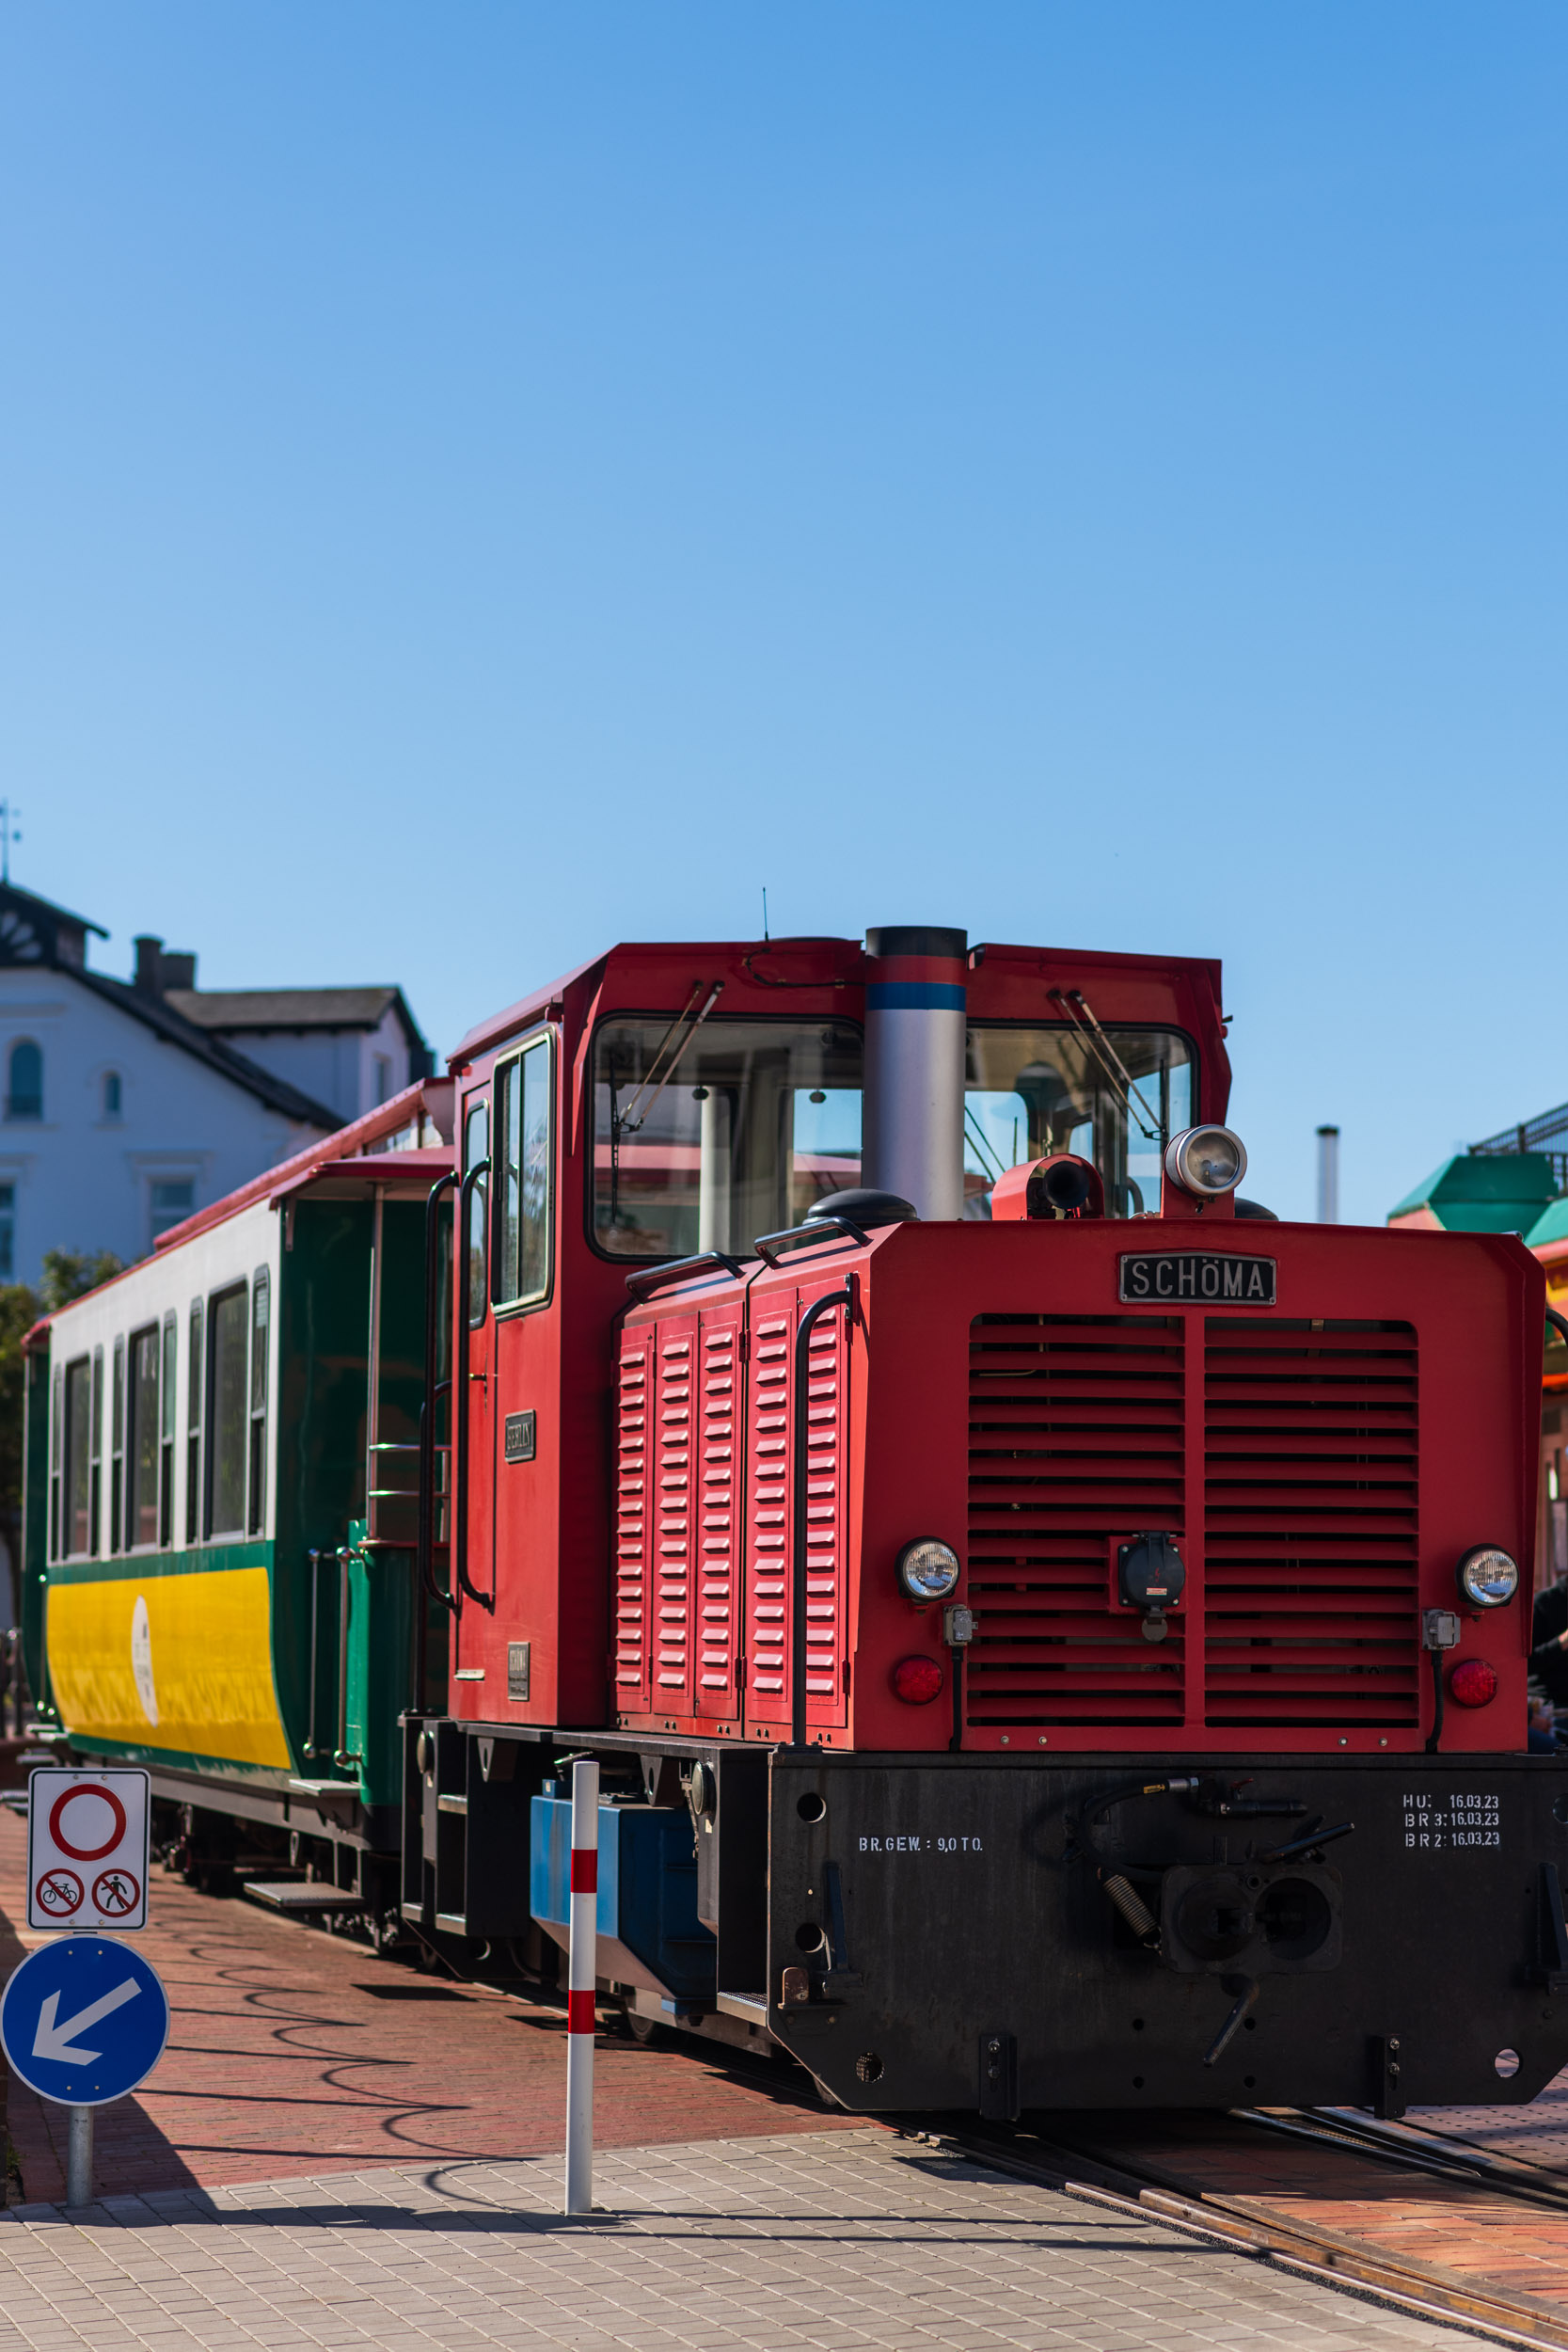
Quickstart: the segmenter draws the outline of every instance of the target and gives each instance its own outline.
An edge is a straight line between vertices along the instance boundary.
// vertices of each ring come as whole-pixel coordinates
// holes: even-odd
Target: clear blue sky
[[[1288,1214],[1310,1214],[1315,1125],[1342,1124],[1346,1214],[1374,1219],[1453,1145],[1568,1097],[1557,858],[1563,819],[1568,12],[1551,5],[990,0],[542,5],[78,0],[0,14],[0,784],[26,811],[16,877],[109,925],[103,967],[125,971],[138,929],[198,950],[207,985],[400,978],[435,1041],[621,936],[752,936],[766,883],[775,932],[939,920],[988,937],[1223,956],[1252,1192]]]

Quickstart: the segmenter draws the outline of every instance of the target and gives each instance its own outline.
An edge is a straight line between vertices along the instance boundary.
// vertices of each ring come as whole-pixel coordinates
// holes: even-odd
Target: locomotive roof
[[[864,985],[868,960],[862,941],[829,934],[733,942],[695,941],[623,942],[537,988],[509,1007],[476,1025],[460,1041],[448,1057],[448,1071],[459,1072],[517,1032],[563,1006],[567,993],[621,960],[630,963],[682,962],[694,958],[739,970],[759,988],[811,985],[794,977],[784,981],[752,970],[755,963],[816,951],[822,967],[816,978],[823,989]],[[1066,963],[1084,976],[1122,974],[1147,979],[1161,975],[1200,985],[1212,998],[1216,1015],[1220,1006],[1221,966],[1220,960],[1066,948],[1040,945],[980,942],[968,948],[969,966],[976,972],[986,963]]]

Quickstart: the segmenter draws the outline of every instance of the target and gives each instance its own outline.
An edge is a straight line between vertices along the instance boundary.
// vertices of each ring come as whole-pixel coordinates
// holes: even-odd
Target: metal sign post
[[[595,2003],[599,1765],[592,1759],[578,1759],[572,1765],[572,1792],[567,2049],[567,2111],[564,2213],[570,2215],[593,2211],[593,2071]]]
[[[66,1931],[71,1944],[36,1953],[15,1972],[0,2003],[0,2038],[17,2074],[42,2095],[70,2107],[67,2176],[67,2204],[77,2208],[92,2201],[93,2107],[134,2088],[161,2054],[167,2028],[167,2002],[160,1981],[148,1964],[91,1932],[96,1930],[136,1931],[146,1926],[150,1849],[150,1781],[145,1770],[43,1768],[29,1775],[27,1916],[29,1927]],[[119,1983],[59,2023],[57,2010],[113,1965],[116,1953],[121,1962]],[[111,2015],[136,2000],[143,2003],[135,2019],[100,2032]],[[152,2055],[142,2064],[153,2016],[161,2008],[162,2023]],[[129,2063],[141,2071],[109,2090],[98,2086],[122,2074]],[[40,2014],[30,2027],[24,2015],[36,1994]],[[87,2049],[77,2038],[84,2033],[107,2046]],[[64,1950],[69,1966],[55,1967]]]

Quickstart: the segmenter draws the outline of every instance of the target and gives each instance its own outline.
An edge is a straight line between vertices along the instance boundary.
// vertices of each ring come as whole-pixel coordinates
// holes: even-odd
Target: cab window
[[[496,1204],[496,1303],[500,1306],[536,1302],[547,1295],[550,1277],[551,1139],[551,1044],[547,1035],[532,1041],[517,1057],[499,1067],[496,1078],[496,1151],[492,1172]]]
[[[1012,1166],[1057,1152],[1072,1152],[1093,1161],[1104,1180],[1107,1214],[1123,1217],[1158,1210],[1164,1144],[1193,1121],[1196,1067],[1191,1041],[1178,1031],[1108,1028],[1101,1038],[1065,1028],[975,1025],[968,1030],[964,1132],[964,1216],[989,1218],[991,1188]]]
[[[698,1025],[668,1015],[615,1018],[598,1030],[594,1045],[594,1135],[592,1201],[593,1237],[599,1250],[618,1258],[678,1257],[711,1248],[746,1254],[755,1235],[797,1225],[819,1199],[860,1183],[863,1049],[860,1029],[847,1023],[708,1019]]]
[[[483,1322],[487,1306],[486,1247],[487,1176],[480,1175],[470,1190],[466,1245],[467,1266],[467,1308],[469,1324],[476,1327]],[[465,1122],[464,1172],[467,1173],[485,1161],[488,1151],[488,1104],[483,1099],[468,1107]]]

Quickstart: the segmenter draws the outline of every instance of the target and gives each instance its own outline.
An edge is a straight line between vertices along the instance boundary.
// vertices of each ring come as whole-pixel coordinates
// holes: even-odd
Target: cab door
[[[464,1097],[458,1251],[461,1279],[455,1286],[453,1447],[462,1483],[453,1532],[452,1586],[457,1598],[451,1699],[454,1714],[482,1717],[488,1610],[493,1604],[495,1579],[494,1509],[495,1490],[494,1328],[489,1281],[490,1106],[488,1087]]]

